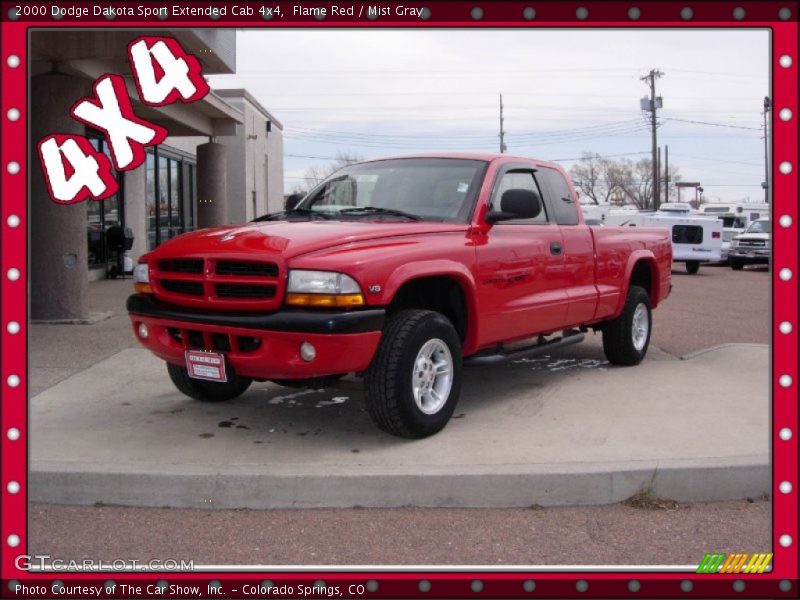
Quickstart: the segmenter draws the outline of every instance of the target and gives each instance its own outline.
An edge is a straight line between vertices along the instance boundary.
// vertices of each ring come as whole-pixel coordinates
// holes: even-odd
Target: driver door
[[[562,233],[553,216],[548,214],[547,203],[543,201],[541,214],[532,219],[520,219],[495,223],[488,231],[485,242],[477,246],[478,294],[481,310],[479,337],[480,345],[556,331],[562,328],[566,320],[567,302]],[[491,202],[493,210],[500,210],[500,197],[507,189],[530,189],[544,197],[535,177],[534,168],[510,165],[499,173],[493,187]]]

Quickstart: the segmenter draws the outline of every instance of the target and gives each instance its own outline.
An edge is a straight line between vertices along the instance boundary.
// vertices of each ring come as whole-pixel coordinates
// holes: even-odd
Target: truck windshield
[[[321,213],[337,218],[366,218],[451,221],[465,222],[470,216],[487,163],[479,160],[432,158],[409,158],[360,163],[343,168],[319,185],[298,205],[297,209]]]
[[[769,220],[758,220],[751,223],[751,224],[746,231],[746,233],[771,233],[771,224]]]

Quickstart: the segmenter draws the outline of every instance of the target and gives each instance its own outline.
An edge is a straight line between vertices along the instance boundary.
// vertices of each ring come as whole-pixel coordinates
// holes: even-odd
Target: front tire
[[[393,435],[416,439],[431,436],[444,428],[452,415],[460,395],[462,364],[460,339],[450,321],[438,312],[412,309],[400,311],[389,317],[383,331],[380,345],[366,374],[365,388],[366,408],[371,418],[380,429]]]
[[[649,297],[646,291],[640,286],[630,285],[624,308],[622,312],[617,318],[606,323],[603,328],[603,347],[606,357],[612,364],[628,366],[639,364],[644,358],[647,352],[652,328],[652,318]]]
[[[700,266],[699,261],[687,261],[685,264],[685,268],[687,273],[693,275],[698,273]]]
[[[227,382],[219,382],[199,380],[189,377],[186,367],[167,363],[167,368],[170,378],[177,389],[185,395],[197,400],[209,402],[220,402],[230,400],[239,396],[246,391],[253,381],[249,378],[232,375]]]
[[[744,266],[743,262],[737,259],[731,258],[730,261],[730,265],[733,270],[737,270],[738,271],[743,270]]]

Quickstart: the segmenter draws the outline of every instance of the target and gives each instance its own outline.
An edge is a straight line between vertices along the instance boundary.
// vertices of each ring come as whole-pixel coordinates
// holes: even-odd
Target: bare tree
[[[315,165],[307,169],[305,176],[306,185],[311,189],[316,186],[332,174],[344,167],[360,161],[364,158],[353,152],[346,152],[340,151],[333,160],[326,165],[322,166]]]
[[[584,152],[579,162],[573,165],[569,172],[574,184],[583,195],[589,198],[597,205],[602,194],[601,187],[602,170],[600,162],[601,160],[600,155]]]
[[[604,158],[597,154],[584,152],[580,161],[571,168],[570,173],[574,183],[584,196],[588,197],[596,204],[609,203],[612,198],[622,194],[621,182],[622,178],[619,164],[612,160]]]
[[[650,159],[644,158],[634,163],[626,159],[620,160],[620,186],[627,200],[637,208],[646,210],[653,208],[652,169],[652,163]]]
[[[589,198],[596,204],[614,203],[631,204],[640,209],[653,209],[652,171],[651,159],[644,158],[636,162],[626,159],[615,160],[603,157],[595,153],[584,152],[580,161],[572,166],[570,173],[575,185],[583,195]],[[677,189],[674,184],[682,180],[678,166],[671,165],[669,171],[669,199],[677,198]]]

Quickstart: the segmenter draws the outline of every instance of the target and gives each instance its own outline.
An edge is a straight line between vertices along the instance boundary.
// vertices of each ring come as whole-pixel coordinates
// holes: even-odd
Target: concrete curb
[[[691,360],[700,356],[720,350],[728,348],[744,348],[749,347],[762,349],[765,348],[769,348],[769,344],[743,343],[726,343],[706,348],[684,355],[680,356],[680,360]]]
[[[409,473],[405,468],[394,471],[288,473],[281,469],[275,470],[232,468],[229,473],[130,472],[81,469],[79,465],[41,464],[30,475],[30,500],[36,502],[149,506],[153,507],[277,509],[281,508],[400,507],[404,506],[498,508],[535,506],[598,505],[621,502],[642,491],[650,491],[657,497],[684,502],[741,499],[771,493],[771,470],[767,456],[746,456],[737,458],[676,461],[643,461],[624,464],[532,465],[488,468],[484,465],[464,465],[456,472]]]
[[[113,316],[111,312],[91,312],[86,318],[66,319],[62,319],[40,320],[32,319],[29,324],[36,325],[61,325],[65,324],[78,325],[92,325],[111,318]]]

